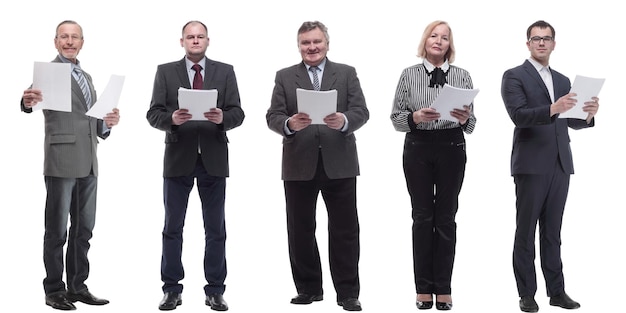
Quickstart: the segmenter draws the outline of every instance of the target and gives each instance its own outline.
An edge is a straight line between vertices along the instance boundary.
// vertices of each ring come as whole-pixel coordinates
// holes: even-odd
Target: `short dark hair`
[[[530,40],[530,35],[532,28],[533,28],[537,27],[542,29],[549,28],[551,28],[550,29],[552,33],[552,37],[555,38],[555,31],[552,25],[551,25],[547,22],[543,20],[538,20],[529,26],[527,30],[527,40]]]
[[[303,33],[319,28],[323,33],[326,39],[327,43],[329,42],[329,36],[327,27],[322,23],[318,21],[305,21],[300,27],[297,34],[298,36]]]

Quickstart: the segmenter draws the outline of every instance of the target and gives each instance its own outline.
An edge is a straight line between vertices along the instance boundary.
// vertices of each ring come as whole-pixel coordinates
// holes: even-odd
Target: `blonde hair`
[[[423,33],[420,43],[419,43],[417,56],[423,58],[427,58],[426,43],[427,40],[433,32],[434,28],[440,25],[446,25],[449,30],[449,37],[448,35],[449,43],[449,47],[445,55],[445,59],[451,64],[455,58],[455,50],[452,30],[448,23],[444,21],[440,20],[436,20],[427,25]]]

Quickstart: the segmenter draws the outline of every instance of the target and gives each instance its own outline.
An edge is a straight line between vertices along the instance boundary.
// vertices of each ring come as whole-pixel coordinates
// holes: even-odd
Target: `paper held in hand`
[[[465,105],[470,105],[480,89],[465,89],[454,87],[448,84],[445,84],[439,94],[430,107],[435,109],[441,115],[440,120],[447,120],[455,122],[459,120],[451,116],[450,112],[456,109],[463,110]]]
[[[592,97],[598,97],[599,94],[605,80],[604,78],[594,78],[577,75],[570,91],[572,93],[576,93],[577,104],[573,108],[563,113],[559,114],[558,118],[568,118],[587,119],[588,114],[582,110],[585,102],[592,101]]]
[[[33,111],[42,109],[66,112],[72,112],[71,75],[71,65],[68,63],[46,62],[34,62],[33,79],[32,89],[40,89],[44,100],[32,107]]]
[[[178,101],[180,109],[187,109],[192,116],[191,120],[204,121],[209,121],[204,116],[204,112],[209,112],[211,108],[215,108],[217,104],[218,92],[216,89],[209,90],[197,89],[188,89],[180,87],[178,91]]]
[[[125,76],[119,75],[111,75],[109,81],[106,86],[104,90],[98,98],[96,102],[86,113],[86,115],[101,119],[102,119],[109,113],[113,111],[113,109],[118,107],[119,100],[122,90],[125,78]]]
[[[298,113],[307,113],[312,120],[312,124],[325,124],[323,120],[326,116],[336,112],[337,110],[337,90],[319,91],[309,90],[298,88],[296,90]]]

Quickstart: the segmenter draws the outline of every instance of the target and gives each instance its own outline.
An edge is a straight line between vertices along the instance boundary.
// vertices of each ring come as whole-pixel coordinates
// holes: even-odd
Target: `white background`
[[[111,74],[127,76],[119,105],[122,121],[99,147],[100,168],[97,222],[90,252],[92,271],[87,283],[93,293],[112,301],[104,308],[78,304],[80,312],[155,312],[162,297],[160,275],[161,231],[163,224],[162,183],[163,132],[151,128],[145,118],[157,64],[179,60],[185,55],[179,43],[182,27],[188,20],[201,20],[209,27],[208,57],[234,65],[246,118],[242,126],[229,132],[231,177],[227,181],[226,213],[228,234],[227,247],[228,273],[225,297],[232,312],[339,312],[328,271],[325,208],[320,202],[318,213],[318,238],[324,266],[325,301],[307,306],[294,306],[288,302],[295,293],[288,261],[284,201],[280,177],[281,137],[266,128],[265,114],[270,102],[275,71],[300,62],[296,39],[297,28],[305,20],[320,20],[329,27],[331,61],[350,64],[357,69],[372,118],[357,133],[361,170],[357,188],[361,229],[361,303],[367,312],[415,312],[415,289],[413,281],[411,242],[411,210],[401,165],[403,134],[395,131],[389,119],[396,84],[402,69],[422,61],[414,55],[425,25],[438,18],[451,23],[458,55],[454,64],[468,70],[479,93],[475,100],[476,131],[467,137],[468,162],[458,215],[458,243],[452,286],[455,312],[519,312],[512,262],[515,207],[514,184],[508,171],[513,127],[500,97],[501,76],[506,69],[519,65],[530,55],[525,45],[527,26],[541,18],[555,26],[557,43],[550,65],[571,79],[576,75],[605,78],[595,128],[570,132],[576,172],[572,179],[562,232],[566,291],[583,305],[579,312],[619,312],[624,281],[623,228],[623,140],[618,133],[623,126],[624,104],[617,92],[624,86],[621,35],[626,26],[616,2],[601,0],[580,2],[542,1],[354,1],[153,1],[140,4],[130,1],[15,1],[0,10],[3,69],[1,77],[0,103],[5,107],[1,137],[4,147],[0,164],[2,209],[0,224],[2,312],[51,312],[44,303],[42,250],[45,189],[42,173],[43,155],[43,118],[40,111],[26,115],[18,109],[23,90],[31,84],[33,61],[51,61],[57,53],[52,42],[59,21],[73,19],[82,25],[86,41],[78,60],[93,78],[97,91],[102,92]],[[183,255],[186,273],[181,313],[209,310],[204,304],[202,258],[204,242],[198,196],[194,188],[188,211]],[[556,312],[562,309],[550,307],[539,267],[537,300],[542,312]]]

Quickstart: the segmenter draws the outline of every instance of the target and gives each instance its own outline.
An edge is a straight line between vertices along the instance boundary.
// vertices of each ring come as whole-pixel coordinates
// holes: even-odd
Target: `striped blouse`
[[[422,108],[426,108],[430,106],[441,91],[439,86],[429,87],[430,79],[427,68],[428,66],[432,72],[433,66],[424,59],[424,63],[414,65],[403,70],[398,83],[394,99],[391,118],[394,127],[397,131],[406,132],[412,131],[408,119],[412,117],[412,113]],[[416,125],[416,130],[426,130],[449,129],[458,127],[462,127],[463,131],[468,134],[472,133],[474,129],[476,121],[472,103],[470,106],[470,116],[465,125],[460,125],[459,123],[446,120],[438,120],[420,123]],[[445,72],[447,66],[447,83],[452,86],[459,88],[472,89],[473,85],[469,72],[461,68],[451,65],[446,61],[442,67]]]

